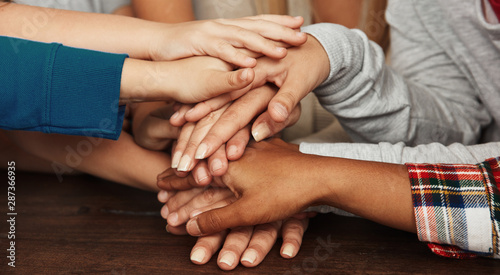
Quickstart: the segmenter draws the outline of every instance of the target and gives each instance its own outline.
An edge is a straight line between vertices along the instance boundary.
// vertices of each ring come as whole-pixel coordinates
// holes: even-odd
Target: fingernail
[[[185,157],[184,155],[180,161],[179,165],[177,169],[179,171],[185,172],[189,171],[189,170],[191,163],[191,158],[189,156],[185,155]]]
[[[165,228],[168,233],[172,233],[169,231],[169,225],[167,224]]]
[[[195,210],[193,211],[192,211],[190,215],[192,219],[193,218],[197,216],[203,212],[199,210]]]
[[[186,228],[190,235],[195,236],[199,236],[201,235],[201,231],[198,225],[197,220],[198,219],[193,219],[195,220],[191,220],[187,223]]]
[[[234,145],[231,145],[227,150],[227,156],[230,157],[236,155],[238,152],[238,147]]]
[[[257,257],[257,255],[256,251],[252,249],[248,249],[244,254],[241,261],[245,261],[251,264],[252,264],[256,261]]]
[[[245,59],[245,63],[251,64],[252,62],[252,65],[255,61],[255,59],[250,57],[248,57]]]
[[[282,117],[286,119],[289,115],[287,110],[282,104],[278,103],[274,106],[275,111],[279,113]]]
[[[252,131],[252,135],[257,142],[263,140],[271,135],[271,131],[268,126],[265,122],[260,124]]]
[[[198,248],[194,250],[190,257],[191,261],[197,262],[198,263],[202,263],[204,258],[205,258],[206,253],[205,253],[204,249],[200,248]]]
[[[201,143],[198,147],[198,148],[195,155],[195,159],[203,159],[205,158],[209,148],[208,147],[205,143]]]
[[[235,261],[235,255],[233,253],[229,252],[227,252],[221,257],[220,262],[223,263],[224,263],[229,266],[233,266],[233,265]]]
[[[171,116],[172,117],[170,118],[175,120],[177,117],[178,119],[179,113],[180,112],[176,112]]]
[[[172,160],[172,164],[171,167],[175,169],[176,168],[178,167],[180,159],[182,155],[183,154],[179,151],[177,152],[175,152]]]
[[[287,256],[291,258],[292,258],[294,253],[294,249],[293,245],[289,244],[286,244],[283,249],[283,252],[282,253]]]
[[[196,180],[197,178],[197,183],[200,184],[201,184],[202,181],[209,177],[208,172],[204,167],[202,168],[197,169],[197,176]]]
[[[275,51],[276,50],[278,52],[282,53],[286,51],[286,49],[282,47],[276,47]]]
[[[294,19],[301,19],[303,17],[299,16],[295,16]]]
[[[162,219],[163,217],[166,221],[167,219],[169,214],[169,210],[167,206],[166,205],[162,207],[160,212]]]
[[[194,108],[189,109],[186,113],[186,115],[192,113],[194,110]]]
[[[216,159],[212,161],[211,168],[212,172],[214,172],[222,168],[222,162],[218,159]]]
[[[174,213],[169,214],[167,218],[167,222],[173,226],[176,226],[178,222],[178,215],[175,211]]]
[[[248,77],[248,69],[244,69],[241,74],[240,76],[241,80],[246,81]]]
[[[164,190],[160,190],[157,196],[158,201],[163,202],[161,203],[165,203],[168,199],[168,192]]]

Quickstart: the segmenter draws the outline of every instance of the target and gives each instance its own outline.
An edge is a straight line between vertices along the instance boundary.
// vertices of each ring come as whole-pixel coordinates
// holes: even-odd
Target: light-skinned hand
[[[180,136],[178,143],[182,143],[184,146],[178,146],[173,154],[172,164],[175,169],[180,162],[181,171],[190,171],[197,160],[210,157],[209,165],[214,162],[223,164],[221,171],[212,169],[212,176],[220,176],[224,174],[226,170],[228,160],[236,160],[241,157],[250,138],[250,130],[249,125],[253,119],[261,114],[266,110],[268,103],[276,93],[277,89],[274,85],[268,84],[252,90],[248,92],[230,105],[225,106],[211,113],[208,117],[203,119],[204,123],[196,130]],[[278,132],[287,127],[294,124],[300,118],[300,104],[294,110],[289,118],[284,122],[276,123],[270,119],[267,127],[273,129],[256,129],[254,132],[262,131],[256,135],[269,136],[269,131]],[[185,117],[188,113],[189,107],[184,105],[171,120],[172,124],[178,126],[182,125],[186,122]],[[213,156],[216,151],[226,143],[226,155],[219,158]],[[191,122],[186,125],[195,125]],[[210,119],[210,124],[205,123]]]
[[[310,92],[320,85],[329,76],[329,59],[322,45],[313,36],[308,36],[307,42],[299,47],[290,48],[286,57],[278,60],[265,57],[259,58],[257,65],[254,69],[255,73],[255,78],[252,84],[253,88],[261,86],[268,82],[273,83],[280,88],[277,93],[270,101],[268,105],[267,111],[257,118],[253,124],[252,131],[255,140],[259,141],[275,134],[277,129],[273,127],[272,121],[279,123],[287,121],[300,101]],[[185,116],[186,121],[196,121],[210,112],[219,108],[241,93],[227,93],[198,104]],[[241,115],[245,110],[240,110],[237,116]]]
[[[132,121],[132,129],[135,142],[139,145],[147,149],[157,151],[164,150],[171,147],[174,140],[178,138],[180,130],[179,128],[171,125],[169,120],[174,111],[173,104],[167,104],[164,102],[154,102],[150,103],[139,103],[134,109],[134,117]]]
[[[155,62],[126,58],[123,69],[121,83],[120,100],[124,102],[143,101],[153,101],[158,100],[169,101],[174,100],[183,103],[196,103],[226,93],[241,90],[248,91],[254,78],[254,71],[250,68],[233,71],[233,66],[217,58],[204,56],[202,57],[192,57],[174,61]]]
[[[246,50],[273,58],[284,58],[287,53],[286,47],[302,45],[307,39],[306,34],[297,31],[303,23],[303,18],[277,15],[260,15],[236,19],[221,19],[201,21],[194,21],[169,25],[159,24],[159,33],[154,40],[149,54],[153,60],[175,60],[191,56],[204,55],[216,57],[235,65],[242,67],[254,67],[256,63],[255,54],[251,54]]]

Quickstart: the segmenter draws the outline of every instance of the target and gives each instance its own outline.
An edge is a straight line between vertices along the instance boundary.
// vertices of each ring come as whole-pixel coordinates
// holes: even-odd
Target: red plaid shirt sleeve
[[[500,242],[499,238],[500,214],[500,156],[475,165],[421,164],[407,164],[411,185],[413,203],[419,239],[424,242],[428,242],[431,249],[434,253],[444,256],[458,258],[467,258],[479,256],[491,257],[500,259]]]

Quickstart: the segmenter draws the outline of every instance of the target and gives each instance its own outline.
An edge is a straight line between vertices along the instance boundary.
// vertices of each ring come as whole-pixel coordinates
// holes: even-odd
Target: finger
[[[228,160],[233,160],[231,161],[237,160],[242,157],[243,154],[246,147],[247,146],[250,139],[250,126],[246,126],[233,136],[226,144],[226,155]]]
[[[188,123],[183,126],[179,135],[176,145],[172,151],[172,163],[171,167],[174,168],[178,168],[180,164],[181,158],[183,154],[189,140],[191,136],[193,131],[195,130],[196,124],[192,123]]]
[[[190,258],[193,263],[200,265],[207,263],[214,254],[215,254],[222,244],[224,239],[226,236],[226,231],[222,231],[224,232],[219,232],[212,235],[198,238],[198,239],[191,252]]]
[[[167,224],[166,227],[166,231],[171,234],[176,235],[187,235],[187,232],[185,226],[183,225],[176,227],[171,226]]]
[[[267,38],[266,42],[271,43],[272,41],[282,41],[295,46],[299,46],[307,41],[307,34],[295,31],[298,27],[291,28],[278,23],[273,22],[272,20],[278,17],[264,17],[267,19],[256,17],[247,19],[233,20],[229,19],[223,20],[219,20],[219,22],[234,25],[257,33],[266,38]],[[257,44],[264,49],[263,53],[267,56],[274,58],[281,58],[285,56],[276,55],[277,50],[267,52],[269,48],[260,45],[268,45],[267,44]],[[244,46],[251,50],[255,50],[250,43],[244,43],[248,41],[243,40]],[[240,47],[242,45],[234,45]],[[283,23],[285,20],[281,20]]]
[[[191,134],[186,144],[183,154],[179,163],[178,170],[181,171],[190,171],[194,168],[194,164],[196,159],[201,159],[194,155],[197,153],[197,149],[203,139],[213,126],[218,120],[224,112],[231,104],[225,104],[227,105],[216,111],[211,113],[201,120],[197,122],[195,128],[191,132]],[[181,143],[180,139],[178,142]]]
[[[266,109],[269,102],[275,94],[275,90],[269,86],[263,86],[249,92],[233,103],[219,119],[217,123],[208,132],[198,148],[196,153],[196,157],[202,159],[212,154],[223,144],[236,134],[239,130],[243,128],[257,115]]]
[[[230,63],[243,67],[253,67],[257,64],[255,59],[245,55],[237,50],[239,48],[245,48],[255,52],[261,53],[272,58],[282,58],[286,56],[287,50],[282,47],[276,47],[272,40],[268,39],[254,30],[245,28],[245,27],[263,30],[266,25],[276,31],[285,27],[270,22],[254,20],[242,20],[218,19],[214,22],[225,25],[227,30],[225,40],[220,41],[220,34],[216,34],[214,38],[206,42],[217,46],[206,49],[206,53],[211,56],[215,56]],[[282,34],[272,34],[278,38]],[[297,39],[297,35],[293,34],[293,38]],[[295,31],[288,29],[288,31],[296,33]],[[266,31],[268,34],[273,31]]]
[[[207,94],[202,95],[205,98],[200,98],[198,101],[206,100],[227,93],[237,91],[242,94],[249,90],[253,81],[255,76],[255,72],[251,69],[241,69],[235,71],[225,72],[217,71],[213,70],[208,76],[206,80],[206,88]]]
[[[250,242],[241,259],[242,264],[247,267],[252,267],[256,266],[262,262],[265,257],[269,252],[272,248],[277,239],[279,230],[281,227],[281,221],[260,225],[256,225]]]
[[[223,107],[230,102],[235,100],[246,94],[247,92],[251,90],[252,86],[246,86],[248,87],[231,92],[219,95],[208,100],[199,103],[188,111],[186,112],[185,117],[186,120],[192,122],[196,122],[207,116],[209,114],[218,110]]]
[[[169,168],[164,172],[158,175],[157,181],[157,185],[160,189],[169,191],[178,190],[184,190],[191,189],[195,187],[199,187],[194,179],[191,174],[184,177],[178,177],[175,173],[175,168]]]
[[[310,91],[310,88],[308,87],[298,79],[291,78],[287,78],[276,95],[273,98],[269,104],[268,110],[271,117],[275,122],[284,122],[289,116],[292,111],[300,102]]]
[[[246,226],[253,225],[253,220],[255,213],[247,211],[253,207],[241,199],[240,199],[227,206],[198,214],[187,223],[186,228],[189,234],[193,236],[200,236],[212,234],[226,229],[241,226]],[[254,223],[258,225],[258,222]]]
[[[149,136],[155,139],[168,139],[170,143],[171,141],[172,143],[172,139],[177,139],[179,135],[180,131],[179,127],[172,126],[172,125],[169,120],[165,120],[160,118],[151,118],[151,123],[147,130],[148,130],[148,132]]]
[[[291,218],[284,221],[282,229],[283,242],[280,253],[284,258],[291,258],[295,257],[300,249],[302,242],[304,233],[307,229],[309,223],[309,219],[299,219]]]
[[[224,144],[220,146],[218,150],[209,157],[208,162],[212,176],[218,177],[223,175],[227,172],[228,166],[228,161],[226,155],[225,145]]]
[[[209,170],[207,161],[199,161],[197,165],[193,168],[192,173],[195,180],[199,187],[200,186],[205,186],[211,183],[212,181],[212,176]]]
[[[204,207],[202,207],[191,212],[190,215],[190,219],[194,218],[195,217],[204,212],[206,212],[215,209],[221,208],[229,205],[236,201],[236,197],[232,196],[227,197],[227,198],[217,202],[211,205]]]
[[[217,202],[221,201],[233,195],[229,189],[224,188],[208,188],[181,207],[180,207],[174,212],[172,212],[168,215],[167,220],[168,224],[174,226],[178,226],[185,223],[189,220],[191,212],[204,207],[208,207],[213,204]]]
[[[180,127],[184,125],[187,122],[185,118],[185,114],[191,109],[193,105],[187,104],[182,104],[180,108],[174,113],[171,116],[169,120],[170,120],[171,125],[178,127]]]
[[[219,109],[224,106],[231,101],[230,96],[226,94],[222,94],[214,98],[201,102],[197,104],[191,109],[186,113],[185,118],[187,121],[194,122],[198,121],[210,113],[215,111]]]
[[[257,142],[263,140],[276,134],[283,130],[285,128],[290,126],[294,124],[299,120],[301,112],[301,108],[300,104],[293,109],[291,114],[282,122],[277,122],[272,119],[269,110],[265,112],[258,117],[253,124],[252,131],[252,135]]]
[[[297,29],[301,27],[304,22],[304,18],[300,16],[293,17],[288,15],[281,15],[265,14],[261,14],[263,15],[259,15],[246,17],[243,18],[248,19],[255,20],[253,19],[262,20],[273,22],[292,29]]]
[[[166,203],[171,195],[171,194],[165,190],[160,190],[157,195],[157,197],[158,201],[162,203]],[[175,193],[176,192],[172,192],[170,193]]]
[[[240,227],[232,229],[227,236],[218,257],[218,265],[221,269],[226,270],[233,270],[238,264],[241,256],[247,247],[253,232],[253,227],[249,226],[245,227]]]
[[[169,213],[177,211],[178,209],[182,207],[204,191],[204,188],[195,188],[191,189],[182,191],[172,192],[173,194],[170,198],[165,204],[165,205],[168,210],[167,209],[169,215]]]

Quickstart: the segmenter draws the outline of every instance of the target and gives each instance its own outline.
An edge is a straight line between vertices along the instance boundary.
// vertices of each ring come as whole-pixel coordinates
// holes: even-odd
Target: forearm
[[[177,23],[191,21],[195,20],[191,1],[181,0],[171,0],[167,1],[161,0],[153,0],[145,1],[133,0],[132,3],[135,15],[139,18],[152,21],[167,23]]]
[[[416,231],[408,172],[406,166],[402,165],[334,158],[305,155],[303,163],[309,165],[303,169],[308,171],[307,176],[309,180],[312,176],[316,184],[310,185],[316,190],[311,190],[311,194],[316,194],[317,199],[313,204],[326,204],[388,226],[412,232]]]
[[[79,171],[98,177],[142,189],[156,191],[156,178],[158,174],[170,165],[170,157],[165,153],[150,151],[136,145],[130,135],[123,133],[118,141],[113,141],[95,138],[54,135],[32,132],[8,131],[8,136],[22,149],[50,163],[53,171],[63,178],[67,172]]]
[[[0,35],[15,37],[43,42],[58,42],[70,46],[114,53],[126,53],[135,58],[144,59],[151,59],[151,54],[145,46],[150,44],[151,39],[154,39],[160,24],[129,17],[104,14],[88,13],[53,9],[14,4],[7,4],[0,7]]]

